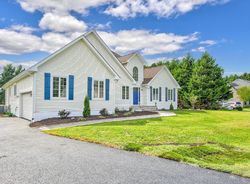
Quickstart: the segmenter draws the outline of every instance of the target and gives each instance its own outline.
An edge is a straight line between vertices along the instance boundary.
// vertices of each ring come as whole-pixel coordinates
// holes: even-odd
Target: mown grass
[[[234,111],[177,111],[177,116],[173,117],[158,118],[154,119],[138,120],[115,122],[105,123],[93,125],[58,129],[46,131],[45,132],[49,134],[102,144],[121,149],[132,151],[137,151],[141,153],[193,164],[200,166],[243,176],[250,177],[250,109],[246,109],[242,112]]]

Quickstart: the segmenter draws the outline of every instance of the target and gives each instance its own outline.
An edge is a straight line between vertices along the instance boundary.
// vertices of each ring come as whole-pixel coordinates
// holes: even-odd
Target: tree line
[[[195,59],[190,55],[188,55],[182,59],[178,60],[166,61],[162,61],[153,64],[147,67],[152,67],[161,65],[165,65],[170,71],[177,81],[182,88],[178,91],[178,106],[181,108],[187,108],[194,107],[192,108],[211,109],[215,109],[219,107],[219,102],[228,99],[232,97],[231,88],[231,82],[238,78],[246,79],[250,79],[250,73],[243,74],[242,76],[235,75],[229,76],[224,77],[224,72],[223,68],[218,65],[215,60],[210,54],[206,52],[199,59]]]

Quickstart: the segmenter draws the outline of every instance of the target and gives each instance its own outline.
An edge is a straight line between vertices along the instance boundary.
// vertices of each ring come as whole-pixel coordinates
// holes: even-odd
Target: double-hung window
[[[58,98],[56,97],[66,98],[67,92],[67,79],[64,77],[53,77],[53,92],[52,90],[53,97]]]
[[[94,98],[96,98],[103,99],[104,97],[104,81],[94,80]]]
[[[153,100],[158,100],[158,95],[159,97],[158,91],[159,93],[158,88],[153,88]]]
[[[17,94],[17,85],[14,85],[14,96],[18,95]]]
[[[169,89],[168,92],[168,100],[173,100],[173,89]]]
[[[129,86],[122,86],[122,99],[129,99]]]

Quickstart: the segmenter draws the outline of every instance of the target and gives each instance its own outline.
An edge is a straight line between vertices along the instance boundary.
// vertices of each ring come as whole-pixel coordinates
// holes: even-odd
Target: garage
[[[28,120],[32,120],[32,106],[33,108],[32,101],[32,93],[30,92],[26,93],[23,93],[22,96],[22,101],[21,105],[22,103],[21,113],[21,117],[26,119]]]

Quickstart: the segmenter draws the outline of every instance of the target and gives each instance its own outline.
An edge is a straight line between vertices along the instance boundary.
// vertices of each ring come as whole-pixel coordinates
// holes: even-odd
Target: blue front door
[[[133,88],[133,103],[134,105],[138,105],[139,104],[140,94],[139,88]]]

